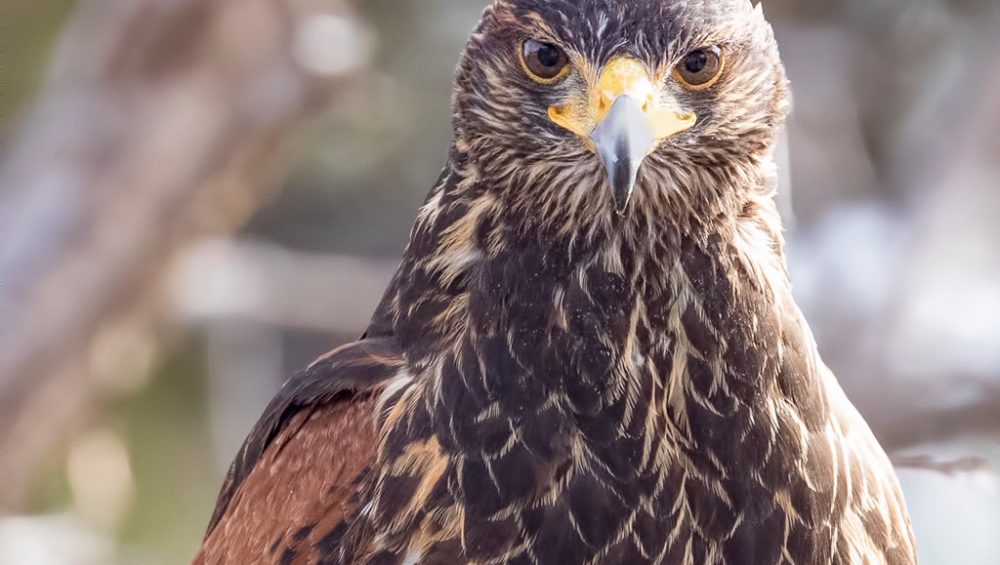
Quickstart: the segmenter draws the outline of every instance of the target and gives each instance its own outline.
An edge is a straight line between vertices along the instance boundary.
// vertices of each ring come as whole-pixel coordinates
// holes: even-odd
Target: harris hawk
[[[914,564],[915,544],[900,488],[887,456],[819,356],[810,331],[792,298],[775,202],[774,140],[785,119],[789,94],[772,29],[750,0],[495,0],[472,35],[458,69],[453,112],[454,137],[446,166],[419,213],[401,264],[363,337],[324,356],[284,385],[253,430],[230,468],[196,563],[478,564]]]

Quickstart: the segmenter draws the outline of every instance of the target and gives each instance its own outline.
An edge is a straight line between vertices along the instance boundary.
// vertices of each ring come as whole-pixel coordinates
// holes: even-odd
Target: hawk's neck
[[[468,429],[472,438],[452,437],[453,448],[480,450],[491,435],[478,429],[490,419],[523,425],[558,419],[579,439],[616,440],[614,449],[632,449],[644,464],[652,456],[650,435],[696,449],[718,441],[735,441],[739,435],[724,435],[727,426],[747,424],[733,415],[764,408],[767,396],[781,390],[793,405],[824,419],[814,345],[791,298],[784,264],[780,226],[772,200],[763,194],[747,198],[736,213],[682,229],[640,220],[585,234],[533,231],[518,223],[525,211],[498,208],[494,197],[460,186],[476,181],[447,170],[419,217],[406,258],[382,311],[383,323],[397,334],[426,392],[435,419],[448,423],[450,433]],[[502,433],[493,448],[510,447]]]
[[[413,366],[424,367],[455,351],[466,357],[473,355],[491,372],[483,377],[489,386],[506,390],[520,379],[586,414],[608,403],[608,394],[635,379],[671,384],[671,374],[685,376],[687,367],[708,364],[715,388],[726,386],[760,388],[774,378],[774,369],[786,360],[809,364],[815,352],[791,296],[785,268],[780,222],[773,202],[764,191],[743,190],[750,195],[733,210],[700,222],[679,223],[644,211],[639,201],[628,215],[564,230],[562,222],[525,221],[528,210],[503,204],[494,194],[476,189],[477,175],[447,169],[420,214],[404,261],[371,330],[396,333]]]

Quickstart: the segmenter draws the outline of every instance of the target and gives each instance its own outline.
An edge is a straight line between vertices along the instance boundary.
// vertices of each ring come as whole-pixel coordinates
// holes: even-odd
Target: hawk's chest
[[[691,474],[686,406],[691,392],[682,384],[693,367],[689,341],[678,329],[684,313],[670,311],[685,304],[662,296],[645,297],[624,288],[619,280],[589,280],[586,288],[569,285],[546,295],[544,315],[531,320],[517,315],[522,307],[534,315],[540,305],[510,304],[505,324],[477,326],[450,346],[446,353],[387,391],[380,409],[383,441],[363,520],[371,520],[383,547],[410,547],[419,536],[421,545],[454,552],[454,559],[484,561],[532,554],[543,563],[581,563],[598,554],[620,554],[622,562],[640,563],[668,550],[666,536],[671,532],[693,532],[695,526],[682,498],[693,490],[708,492],[701,477]],[[599,295],[620,295],[621,300],[593,300]]]
[[[603,555],[612,562],[643,563],[686,549],[693,536],[723,537],[738,524],[729,491],[745,496],[740,476],[727,490],[719,487],[731,472],[727,462],[753,463],[754,441],[765,439],[767,420],[757,417],[749,377],[761,365],[745,327],[770,323],[734,300],[731,281],[724,272],[694,276],[677,257],[661,271],[646,273],[598,258],[570,267],[544,255],[522,251],[517,258],[483,270],[468,289],[468,306],[461,327],[433,357],[425,357],[416,374],[406,375],[386,390],[379,409],[380,454],[370,481],[359,530],[373,532],[368,552],[395,551],[425,559],[436,551],[450,559],[505,562],[529,557],[542,563],[578,563]],[[738,375],[732,368],[730,355],[743,355]]]
[[[676,460],[676,443],[667,437],[672,433],[665,413],[653,404],[666,402],[663,387],[643,386],[604,391],[601,410],[586,414],[575,410],[565,395],[547,389],[524,374],[508,374],[510,386],[492,387],[478,362],[459,354],[432,369],[442,380],[429,387],[413,386],[385,409],[384,440],[361,519],[374,534],[368,552],[391,551],[420,560],[437,552],[459,562],[496,560],[513,562],[530,554],[543,563],[583,563],[603,551],[632,552],[626,562],[641,563],[634,536],[641,535],[650,552],[662,552],[667,534],[682,520],[677,496],[684,488],[684,475]]]

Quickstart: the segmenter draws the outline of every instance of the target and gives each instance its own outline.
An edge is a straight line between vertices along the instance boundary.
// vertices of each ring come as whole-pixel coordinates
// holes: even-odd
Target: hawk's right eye
[[[563,50],[554,45],[533,40],[526,40],[521,44],[520,59],[526,73],[535,81],[544,84],[552,84],[565,77],[570,72],[570,65],[569,58]]]

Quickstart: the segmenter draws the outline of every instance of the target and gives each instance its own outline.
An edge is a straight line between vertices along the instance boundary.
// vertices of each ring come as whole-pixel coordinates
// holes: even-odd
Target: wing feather
[[[375,455],[374,400],[384,383],[405,367],[405,361],[393,337],[362,340],[334,350],[288,381],[268,407],[248,437],[227,474],[200,553],[194,560],[195,564],[295,561],[308,548],[324,545],[323,540],[353,507],[352,495]]]

